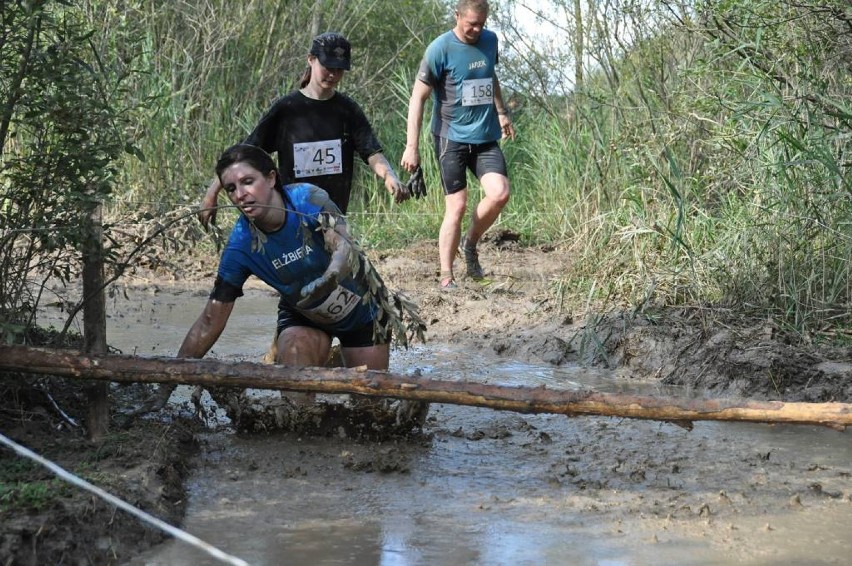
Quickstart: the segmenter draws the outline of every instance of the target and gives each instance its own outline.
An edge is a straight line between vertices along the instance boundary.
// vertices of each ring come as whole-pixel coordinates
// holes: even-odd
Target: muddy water
[[[374,443],[337,438],[301,438],[292,434],[237,435],[224,430],[204,434],[202,451],[189,483],[190,502],[184,529],[253,564],[503,565],[534,564],[642,565],[647,564],[847,564],[852,553],[852,435],[815,427],[751,425],[697,422],[691,432],[666,423],[591,417],[531,416],[466,407],[433,405],[422,437],[407,441]],[[617,379],[607,372],[537,366],[500,359],[489,352],[471,352],[452,345],[433,344],[394,354],[391,370],[402,373],[416,370],[432,377],[478,379],[491,383],[594,387],[601,390],[655,392],[656,386]],[[205,301],[203,294],[153,295],[138,306],[116,302],[117,312],[110,317],[110,343],[127,353],[171,356]],[[228,329],[211,355],[226,359],[259,359],[269,341],[275,301],[262,292],[240,299]],[[171,541],[134,560],[133,564],[215,564],[213,560],[182,543]]]

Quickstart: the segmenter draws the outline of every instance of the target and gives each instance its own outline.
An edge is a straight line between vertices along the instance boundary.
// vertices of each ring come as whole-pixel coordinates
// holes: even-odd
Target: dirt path
[[[588,419],[565,420],[434,408],[420,440],[381,448],[347,439],[316,439],[306,443],[278,436],[273,441],[247,438],[221,449],[243,457],[234,474],[252,487],[210,488],[249,490],[279,477],[275,463],[286,454],[290,469],[300,468],[322,485],[359,483],[363,474],[403,475],[402,493],[420,503],[445,496],[441,491],[461,467],[482,480],[472,486],[480,499],[456,493],[463,504],[488,507],[494,524],[508,524],[530,535],[580,528],[576,521],[588,521],[594,533],[625,534],[639,543],[670,541],[673,556],[682,556],[679,544],[712,541],[708,548],[723,549],[731,558],[759,563],[763,559],[797,557],[781,535],[803,530],[803,525],[852,519],[852,458],[836,460],[837,450],[795,452],[812,438],[848,446],[848,434],[814,428],[812,436],[797,429],[797,441],[770,434],[757,445],[710,427],[692,434],[667,424]],[[619,383],[675,385],[692,394],[795,400],[852,402],[852,350],[848,347],[805,346],[793,341],[771,321],[744,320],[694,307],[636,316],[616,312],[593,316],[576,305],[559,305],[552,291],[555,280],[569,270],[570,257],[559,248],[519,248],[511,238],[501,236],[482,247],[482,260],[492,282],[486,286],[460,278],[460,288],[452,293],[438,290],[435,242],[428,242],[373,258],[386,283],[417,301],[428,326],[428,344],[416,347],[402,363],[428,371],[436,365],[435,352],[456,366],[477,358],[457,352],[477,352],[492,369],[505,360],[558,369],[586,366],[589,372],[605,372]],[[118,417],[115,437],[109,448],[90,446],[41,398],[32,401],[26,413],[3,413],[4,433],[109,487],[132,502],[175,522],[186,506],[185,480],[195,438],[203,442],[196,478],[220,474],[221,458],[209,459],[221,441],[184,420],[130,421]],[[160,539],[128,518],[116,522],[111,509],[83,495],[62,491],[48,508],[4,507],[0,512],[4,527],[0,559],[28,563],[67,561],[123,562]],[[173,355],[189,323],[203,305],[216,259],[205,258],[161,273],[140,270],[113,289],[111,319],[115,339],[127,340],[139,355]],[[223,337],[224,346],[210,355],[258,360],[268,342],[275,299],[259,286],[249,291],[257,300],[230,323],[242,329]],[[3,494],[18,489],[14,483],[48,475],[24,466],[4,450],[0,454]],[[574,519],[525,522],[519,518],[533,512],[528,496],[552,517],[568,515]],[[69,413],[83,414],[79,396],[59,396],[60,387],[47,387]],[[828,534],[826,560],[850,550],[851,541]],[[140,392],[134,388],[114,389],[119,413]],[[468,509],[456,508],[457,527],[476,524]],[[444,530],[418,543],[440,551]],[[528,485],[511,494],[520,461]],[[787,548],[771,556],[747,548],[759,538],[758,549]],[[4,406],[11,406],[20,390],[5,388]],[[389,514],[391,518],[406,514],[404,499]],[[477,464],[447,454],[479,454]],[[307,554],[301,563],[316,563],[317,555]],[[471,544],[500,545],[477,538]],[[305,489],[289,483],[280,489]],[[476,557],[456,564],[478,563]]]

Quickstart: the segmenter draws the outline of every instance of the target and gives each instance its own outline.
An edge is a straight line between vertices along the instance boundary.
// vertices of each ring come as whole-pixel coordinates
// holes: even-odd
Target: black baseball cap
[[[310,54],[316,56],[324,67],[334,69],[339,69],[350,70],[351,46],[348,40],[340,34],[335,32],[326,32],[313,38]]]

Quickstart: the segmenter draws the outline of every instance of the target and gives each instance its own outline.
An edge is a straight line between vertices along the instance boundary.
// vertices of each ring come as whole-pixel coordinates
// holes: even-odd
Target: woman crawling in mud
[[[279,292],[283,299],[278,314],[276,364],[321,366],[328,358],[333,336],[340,340],[343,359],[347,367],[366,366],[370,369],[388,369],[390,332],[386,325],[375,325],[379,310],[375,299],[361,300],[370,293],[363,271],[354,276],[350,267],[353,251],[345,222],[339,210],[321,188],[305,183],[282,186],[271,156],[255,146],[238,144],[225,151],[216,165],[216,172],[231,202],[240,208],[241,216],[233,229],[221,259],[214,288],[202,314],[188,333],[178,353],[179,357],[201,358],[212,347],[224,329],[236,299],[242,295],[242,286],[250,275],[255,275]],[[323,215],[330,226],[323,229]]]
[[[243,284],[253,274],[280,293],[273,362],[290,366],[323,366],[329,358],[333,338],[339,339],[343,362],[346,367],[363,367],[374,370],[387,370],[389,366],[389,348],[392,334],[388,311],[379,305],[375,294],[371,293],[367,270],[361,268],[363,255],[352,243],[345,219],[323,189],[307,183],[282,184],[272,158],[259,147],[238,143],[227,149],[216,163],[216,173],[230,200],[241,211],[221,258],[213,290],[201,314],[188,332],[178,352],[178,357],[201,358],[212,348],[224,330],[237,298],[243,295]],[[163,407],[174,389],[174,385],[161,387],[151,409]],[[313,396],[288,394],[288,399],[311,403]],[[417,404],[425,417],[426,404]]]

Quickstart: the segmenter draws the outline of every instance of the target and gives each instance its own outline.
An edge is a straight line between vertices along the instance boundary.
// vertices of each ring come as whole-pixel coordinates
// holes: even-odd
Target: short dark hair
[[[462,14],[468,10],[472,10],[476,13],[480,14],[489,12],[489,6],[487,0],[458,0],[456,6],[456,11],[458,14]]]
[[[246,163],[261,173],[265,176],[274,170],[276,178],[276,187],[280,186],[280,175],[272,157],[265,151],[261,148],[253,145],[240,143],[233,145],[225,150],[218,159],[215,169],[217,177],[221,181],[221,175],[230,166],[237,163]]]

